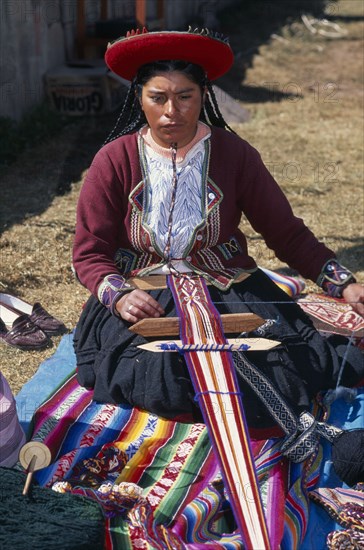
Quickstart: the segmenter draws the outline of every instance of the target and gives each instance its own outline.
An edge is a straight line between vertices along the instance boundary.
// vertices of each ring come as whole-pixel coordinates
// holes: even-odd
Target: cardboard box
[[[84,64],[75,64],[63,65],[50,70],[45,74],[45,87],[47,96],[53,108],[60,113],[74,116],[95,115],[99,115],[111,112],[120,107],[125,96],[127,89],[124,82],[107,69],[104,63],[100,65],[90,63]]]

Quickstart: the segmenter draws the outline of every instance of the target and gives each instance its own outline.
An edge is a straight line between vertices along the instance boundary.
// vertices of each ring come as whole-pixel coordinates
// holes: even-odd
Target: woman
[[[101,402],[128,403],[165,417],[201,418],[185,362],[178,353],[153,354],[137,347],[145,339],[129,331],[128,327],[140,319],[176,315],[171,293],[167,288],[144,291],[137,282],[147,276],[153,289],[155,276],[171,273],[192,273],[202,276],[209,284],[209,292],[220,313],[253,311],[267,321],[264,336],[281,341],[281,345],[268,352],[249,352],[249,360],[266,375],[297,414],[309,408],[311,399],[318,391],[335,387],[345,353],[345,369],[341,375],[341,385],[355,385],[363,376],[362,354],[342,337],[321,338],[306,315],[258,268],[254,259],[248,255],[246,238],[238,228],[242,212],[279,259],[320,285],[331,296],[343,296],[363,315],[364,288],[356,282],[352,274],[337,262],[334,252],[318,241],[302,220],[295,217],[286,198],[264,165],[258,152],[229,128],[219,110],[211,83],[229,69],[234,59],[228,43],[219,37],[189,32],[142,32],[119,40],[109,46],[105,57],[109,68],[132,83],[121,114],[106,144],[97,154],[90,168],[79,199],[73,261],[77,277],[93,293],[81,316],[75,335],[79,383],[94,390],[94,399]],[[243,392],[246,416],[250,428],[271,428],[275,423],[266,408],[237,374]]]

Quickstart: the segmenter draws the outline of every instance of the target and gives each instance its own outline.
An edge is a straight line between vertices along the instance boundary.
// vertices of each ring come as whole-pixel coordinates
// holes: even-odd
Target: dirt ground
[[[243,39],[246,22],[243,13],[234,14],[234,22],[226,20],[224,30],[230,34],[236,60],[232,74],[218,83],[235,101],[249,112],[249,121],[242,123],[232,123],[234,130],[256,147],[288,197],[296,214],[302,217],[318,238],[337,251],[340,260],[354,272],[359,280],[364,280],[363,227],[364,202],[363,183],[363,3],[359,0],[329,1],[327,17],[330,24],[294,17],[249,50]],[[45,308],[65,323],[70,332],[74,327],[89,292],[75,281],[71,269],[71,255],[77,199],[89,163],[111,128],[115,114],[107,116],[76,121],[47,143],[28,148],[15,163],[8,168],[1,182],[0,292],[9,292],[31,303],[40,301]],[[36,371],[40,363],[55,352],[61,337],[52,337],[53,345],[42,351],[21,351],[0,343],[0,366],[15,394]],[[243,218],[242,227],[249,238],[250,252],[262,266],[272,269],[284,267]],[[307,291],[318,289],[314,284],[307,280]],[[329,31],[335,36],[325,36]]]

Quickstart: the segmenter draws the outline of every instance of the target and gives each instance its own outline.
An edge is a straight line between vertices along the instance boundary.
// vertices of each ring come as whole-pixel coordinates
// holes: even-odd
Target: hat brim
[[[110,70],[125,79],[131,81],[135,76],[139,68],[144,64],[164,60],[182,60],[202,66],[206,73],[209,80],[215,80],[227,72],[232,65],[234,57],[230,46],[222,40],[205,35],[188,32],[166,31],[159,32],[145,32],[122,38],[109,45],[105,55],[105,61]]]

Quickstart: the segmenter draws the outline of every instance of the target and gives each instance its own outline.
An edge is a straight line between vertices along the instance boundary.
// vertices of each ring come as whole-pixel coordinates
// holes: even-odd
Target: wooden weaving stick
[[[180,332],[180,323],[178,317],[162,317],[158,318],[149,318],[143,319],[132,325],[129,330],[145,337],[154,337],[161,336],[165,337],[170,336],[178,336]],[[235,313],[231,314],[221,314],[220,316],[225,334],[238,334],[244,332],[249,332],[255,330],[265,322],[262,318],[255,314],[251,313]]]
[[[194,351],[236,351],[240,350],[245,351],[263,351],[271,349],[280,344],[281,342],[262,338],[237,338],[228,340],[226,344],[218,346],[213,344],[207,344],[204,350],[203,346],[195,345],[183,345],[181,340],[168,341],[164,340],[149,342],[136,346],[147,351],[158,352]]]

